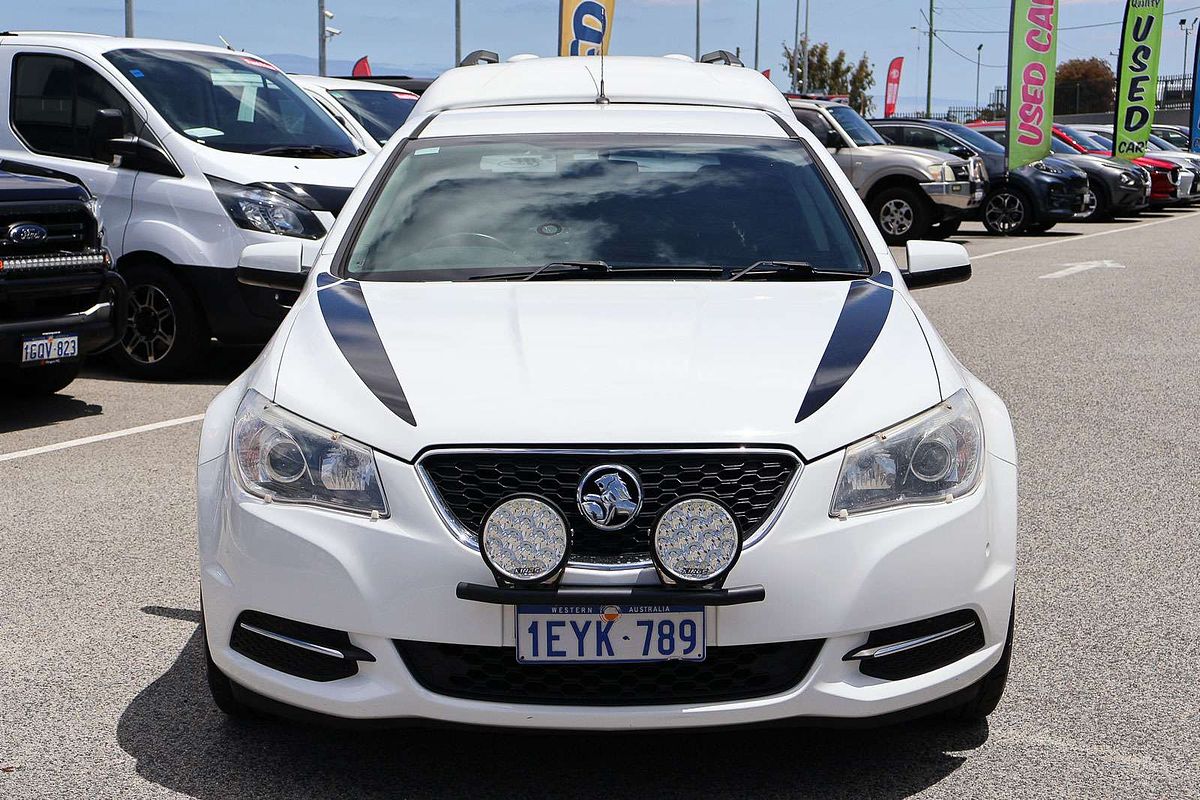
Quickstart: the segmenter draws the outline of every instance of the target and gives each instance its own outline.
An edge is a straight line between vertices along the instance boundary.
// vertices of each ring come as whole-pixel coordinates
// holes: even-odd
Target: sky
[[[236,47],[267,57],[289,71],[315,71],[317,28],[315,0],[134,0],[136,35],[218,44],[221,34]],[[451,66],[454,58],[454,0],[325,0],[336,16],[329,24],[343,30],[329,45],[330,74],[346,74],[353,60],[367,54],[376,70],[429,77]],[[927,0],[837,0],[810,3],[809,29],[813,41],[828,41],[834,53],[842,48],[855,61],[865,52],[875,67],[877,108],[888,63],[895,55],[906,58],[899,105],[901,111],[924,110],[927,50],[924,35]],[[982,102],[1004,81],[1009,5],[1001,0],[935,0],[935,27],[933,97],[934,110],[975,102],[976,48],[982,43],[980,81]],[[556,55],[558,0],[462,0],[463,54],[475,49],[495,50],[503,57],[518,53]],[[671,52],[694,54],[696,0],[616,0],[610,55],[659,55]],[[10,30],[47,29],[80,30],[121,35],[124,29],[123,0],[52,0],[41,3],[7,3],[0,24]],[[1098,56],[1114,62],[1120,34],[1120,22],[1125,0],[1061,0],[1059,59]],[[755,0],[701,0],[701,51],[741,48],[743,61],[753,67]],[[797,0],[757,0],[761,5],[759,68],[772,68],[772,79],[782,87],[786,82],[780,46],[793,40]],[[1178,75],[1184,68],[1184,38],[1178,19],[1200,16],[1200,0],[1167,0],[1161,73]]]

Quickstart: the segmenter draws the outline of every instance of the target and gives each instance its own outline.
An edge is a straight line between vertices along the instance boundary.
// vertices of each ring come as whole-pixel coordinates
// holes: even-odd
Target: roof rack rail
[[[470,66],[484,64],[498,64],[500,60],[499,56],[496,52],[487,50],[474,50],[462,59],[458,66]]]
[[[709,63],[721,64],[731,66],[744,67],[743,62],[734,54],[726,50],[716,50],[701,56],[700,63],[711,64]]]

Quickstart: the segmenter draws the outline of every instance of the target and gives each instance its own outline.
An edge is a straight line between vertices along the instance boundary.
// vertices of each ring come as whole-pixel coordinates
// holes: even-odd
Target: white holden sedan
[[[246,282],[304,289],[263,355],[209,406],[199,456],[199,552],[209,684],[220,709],[389,725],[415,720],[558,729],[664,729],[791,720],[803,724],[880,723],[923,714],[978,720],[997,707],[1008,675],[1013,629],[1017,470],[1013,430],[1003,402],[953,358],[907,289],[967,279],[971,266],[961,245],[912,241],[900,270],[843,173],[765,78],[720,51],[696,64],[678,57],[533,59],[455,68],[436,81],[357,187],[306,276],[299,244],[271,243],[246,247],[239,273]]]

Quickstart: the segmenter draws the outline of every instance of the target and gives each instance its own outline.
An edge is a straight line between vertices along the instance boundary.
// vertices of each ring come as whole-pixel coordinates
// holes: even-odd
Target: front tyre
[[[136,264],[120,270],[128,285],[128,323],[121,341],[109,351],[117,365],[127,374],[141,379],[160,380],[177,376],[194,367],[207,348],[210,337],[194,298],[181,281],[166,268],[152,264]]]
[[[235,719],[249,719],[257,716],[253,709],[238,700],[234,693],[232,682],[215,664],[212,659],[203,622],[203,611],[201,611],[202,619],[200,629],[200,635],[202,640],[206,664],[206,673],[207,683],[213,700],[218,709],[226,715]]]
[[[1029,233],[1039,234],[1047,232],[1055,227],[1057,223],[1052,221],[1048,222],[1043,222],[1033,223],[1028,226],[1026,230]]]
[[[1027,196],[1020,190],[1005,186],[995,190],[985,199],[981,216],[985,227],[991,234],[1008,236],[1023,233],[1033,221],[1032,206]]]
[[[956,722],[977,722],[986,719],[998,706],[1004,694],[1010,669],[1015,626],[1015,596],[1014,599],[1005,644],[1000,661],[978,682],[978,691],[975,697],[966,703],[946,712],[946,717]]]
[[[945,220],[937,224],[932,226],[927,234],[927,238],[931,240],[944,240],[958,232],[962,222],[962,217],[956,217],[949,220]]]
[[[886,188],[873,197],[870,206],[871,213],[885,240],[890,245],[901,245],[911,240],[920,239],[926,235],[932,223],[932,214],[927,199],[919,190],[904,186]]]

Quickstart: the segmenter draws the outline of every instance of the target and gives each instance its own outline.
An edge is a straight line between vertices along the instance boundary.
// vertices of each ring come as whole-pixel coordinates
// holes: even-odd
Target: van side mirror
[[[965,247],[955,243],[915,240],[906,243],[907,266],[902,272],[907,287],[911,289],[962,282],[968,280],[972,273],[969,255]]]
[[[246,285],[278,290],[296,292],[301,290],[308,275],[303,265],[304,248],[300,241],[282,241],[251,244],[243,249],[237,269],[238,282]]]
[[[113,147],[113,141],[125,138],[127,131],[125,118],[120,110],[111,108],[97,110],[93,118],[89,136],[89,150],[94,159],[101,162],[111,162],[115,154]]]

